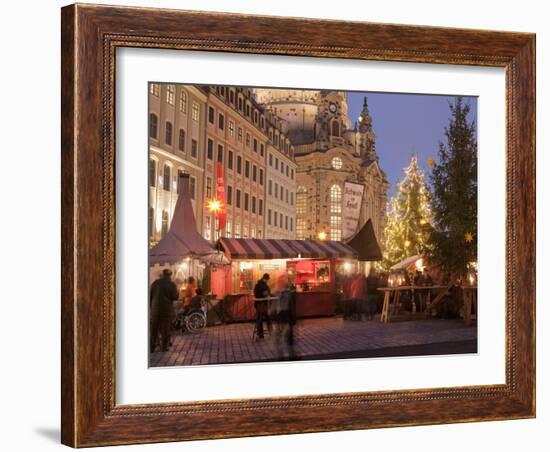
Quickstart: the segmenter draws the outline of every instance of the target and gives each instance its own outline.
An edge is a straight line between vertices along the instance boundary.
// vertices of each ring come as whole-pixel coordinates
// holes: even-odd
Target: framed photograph
[[[80,447],[526,418],[535,417],[535,38],[533,34],[73,4],[62,11],[62,443]]]

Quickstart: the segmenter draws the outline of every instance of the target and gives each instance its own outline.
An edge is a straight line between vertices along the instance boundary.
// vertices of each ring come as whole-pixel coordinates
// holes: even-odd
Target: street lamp
[[[206,206],[207,210],[211,213],[215,214],[216,215],[221,212],[223,206],[221,201],[216,198],[214,198],[207,201]]]

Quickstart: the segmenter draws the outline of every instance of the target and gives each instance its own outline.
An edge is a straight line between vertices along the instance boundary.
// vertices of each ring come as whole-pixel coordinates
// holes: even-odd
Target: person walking
[[[159,333],[162,339],[161,342],[161,350],[164,352],[168,351],[171,338],[171,331],[174,314],[174,309],[173,302],[179,298],[179,292],[175,283],[171,280],[172,272],[170,269],[164,269],[160,277],[151,285],[150,294],[150,314],[151,318],[150,341],[150,352],[154,351],[158,342]]]
[[[268,282],[270,278],[269,274],[265,273],[260,280],[258,280],[254,288],[254,298],[255,296],[254,306],[256,310],[256,331],[258,339],[264,339],[263,322],[265,318],[269,331],[272,331],[272,324],[268,312],[268,301],[263,299],[271,296],[271,291]]]

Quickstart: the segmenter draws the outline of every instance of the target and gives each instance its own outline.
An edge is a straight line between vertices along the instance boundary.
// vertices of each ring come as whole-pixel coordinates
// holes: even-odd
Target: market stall
[[[270,275],[269,283],[273,292],[279,291],[278,282],[290,280],[297,288],[296,311],[298,317],[329,316],[335,314],[336,302],[336,287],[337,267],[341,266],[351,272],[356,266],[356,252],[346,244],[334,241],[263,239],[235,239],[221,238],[218,245],[227,258],[231,260],[231,264],[217,266],[212,272],[212,286],[225,297],[226,311],[229,317],[236,321],[251,320],[255,314],[253,306],[253,289],[256,282],[266,273]]]

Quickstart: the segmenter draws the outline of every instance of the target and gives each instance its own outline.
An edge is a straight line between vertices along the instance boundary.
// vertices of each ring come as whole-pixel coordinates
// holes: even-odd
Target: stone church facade
[[[352,127],[348,112],[347,93],[340,91],[324,91],[277,89],[255,89],[256,98],[259,103],[285,121],[287,125],[287,135],[294,146],[296,165],[296,237],[300,239],[321,237],[333,240],[342,240],[342,204],[345,182],[353,182],[364,186],[358,230],[371,218],[378,242],[382,243],[386,217],[387,190],[390,186],[378,162],[375,145],[375,136],[366,98],[360,115]]]

